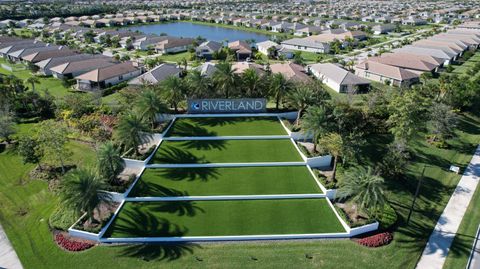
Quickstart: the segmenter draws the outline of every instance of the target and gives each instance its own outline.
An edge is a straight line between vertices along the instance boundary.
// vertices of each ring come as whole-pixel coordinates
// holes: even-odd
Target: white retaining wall
[[[315,168],[322,168],[329,167],[331,163],[332,157],[329,155],[325,155],[327,156],[323,156],[308,158],[307,160],[307,164],[312,167]]]

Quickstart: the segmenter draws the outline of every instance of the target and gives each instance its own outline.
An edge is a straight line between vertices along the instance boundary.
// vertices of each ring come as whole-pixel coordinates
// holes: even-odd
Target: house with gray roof
[[[35,65],[39,67],[39,73],[47,76],[52,75],[52,71],[50,69],[53,67],[70,62],[79,61],[90,59],[92,59],[96,57],[103,58],[109,58],[106,56],[101,55],[81,54],[76,54],[76,55],[60,57],[55,58],[51,58],[35,63]]]
[[[286,40],[280,43],[284,46],[284,47],[288,49],[304,51],[318,53],[329,53],[330,49],[329,43],[319,42],[303,38],[294,38],[292,39]]]
[[[350,72],[335,64],[330,63],[326,63],[322,64],[314,64],[307,67],[310,73],[325,84],[337,92],[342,93],[358,93],[367,92],[370,86],[370,82],[366,79],[360,77]]]
[[[135,78],[128,82],[128,85],[133,86],[141,86],[145,84],[149,84],[154,85],[159,83],[169,77],[174,76],[179,77],[182,71],[182,69],[175,64],[168,63],[164,63],[155,67],[149,71]]]
[[[210,60],[213,58],[213,54],[221,49],[223,46],[220,42],[212,41],[206,41],[199,45],[196,49],[196,56],[200,58],[204,58],[205,59]]]

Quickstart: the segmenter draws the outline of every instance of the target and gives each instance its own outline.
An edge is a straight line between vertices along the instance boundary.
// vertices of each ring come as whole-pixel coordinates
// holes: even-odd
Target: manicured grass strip
[[[168,132],[166,136],[176,136],[180,137],[189,136],[237,136],[260,135],[288,135],[277,118],[273,117],[222,117],[210,118],[181,118],[177,119]]]
[[[277,139],[275,140],[219,140],[185,141],[163,141],[150,163],[161,164],[209,163],[269,162],[289,162],[302,161],[302,158],[292,143],[289,139]]]
[[[288,199],[286,200],[260,200],[226,201],[192,201],[170,202],[127,202],[107,231],[105,237],[119,238],[128,237],[154,237],[244,235],[287,234],[324,233],[346,232],[325,199]]]
[[[156,169],[146,169],[141,178],[130,192],[129,197],[150,197],[173,196],[199,196],[222,195],[251,195],[274,194],[289,194],[322,193],[314,178],[305,166],[286,166],[284,167],[248,167],[226,168],[178,168]]]

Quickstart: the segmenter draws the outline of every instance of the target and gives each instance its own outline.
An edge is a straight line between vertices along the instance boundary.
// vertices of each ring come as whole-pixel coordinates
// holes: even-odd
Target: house
[[[36,63],[50,58],[55,58],[67,56],[76,55],[76,52],[69,49],[60,49],[58,50],[54,50],[38,51],[28,55],[24,56],[23,59],[24,61],[32,63]]]
[[[218,51],[223,47],[222,43],[214,41],[205,41],[196,48],[196,55],[197,57],[202,58],[209,60],[213,59],[213,54]]]
[[[213,74],[217,69],[214,63],[208,62],[206,62],[196,68],[195,69],[195,70],[200,71],[201,75],[205,77],[211,77]]]
[[[396,66],[417,74],[420,75],[424,73],[432,73],[432,74],[436,72],[440,64],[434,64],[428,61],[425,61],[415,55],[411,54],[403,54],[389,53],[385,53],[378,57],[372,57],[368,60],[372,61],[392,66]]]
[[[311,81],[311,79],[306,73],[304,68],[300,65],[293,63],[278,63],[270,65],[270,69],[273,75],[279,73],[283,75],[286,79],[291,80],[298,82],[306,82]]]
[[[256,44],[258,51],[263,54],[268,56],[271,55],[271,52],[268,50],[273,47],[276,51],[276,49],[279,45],[275,42],[268,40],[266,41],[260,42]],[[274,56],[273,54],[272,56]]]
[[[264,75],[265,73],[263,66],[259,65],[260,64],[245,62],[236,62],[232,64],[232,68],[236,74],[242,74],[248,69],[252,69],[259,75]]]
[[[399,67],[389,65],[373,61],[367,60],[360,63],[355,66],[355,74],[360,77],[375,81],[384,83],[388,83],[392,85],[401,87],[404,86],[409,86],[415,83],[419,82],[419,75],[412,72]]]
[[[239,41],[234,41],[227,44],[228,48],[232,50],[236,53],[237,59],[238,61],[243,60],[245,60],[252,57],[252,50],[249,44],[244,41],[237,40]]]
[[[137,50],[147,50],[155,48],[155,45],[160,42],[166,40],[170,37],[166,36],[142,36],[137,38],[135,38],[133,42],[132,40],[131,47],[132,47]],[[130,38],[126,38],[125,41],[125,46],[127,46],[127,40]]]
[[[142,73],[142,70],[138,68],[131,62],[127,61],[127,62],[120,63],[97,68],[75,77],[77,81],[77,89],[81,91],[98,91],[112,86],[131,79],[138,76]]]
[[[456,59],[456,55],[437,48],[430,48],[420,47],[409,45],[403,47],[402,48],[394,49],[393,52],[399,52],[412,54],[419,55],[426,55],[442,59],[444,65],[448,65],[453,61]]]
[[[47,76],[52,75],[52,71],[49,69],[51,68],[65,63],[90,59],[92,59],[96,57],[102,58],[106,58],[108,57],[102,55],[82,54],[73,54],[75,55],[59,57],[46,59],[42,61],[35,63],[35,65],[39,67],[39,68],[38,72],[43,75]]]
[[[294,35],[297,36],[309,36],[321,33],[323,29],[322,27],[316,26],[302,26],[304,27],[299,27],[299,28],[295,30]]]
[[[95,69],[98,68],[114,65],[116,64],[112,58],[92,58],[94,59],[89,59],[78,61],[71,61],[49,68],[53,76],[59,79],[63,79],[65,78],[70,79]]]
[[[162,41],[158,42],[155,46],[155,51],[158,53],[166,54],[171,53],[176,53],[186,51],[192,46],[195,40],[191,38],[184,38],[168,37],[168,38]]]
[[[42,51],[50,51],[66,49],[66,47],[60,46],[41,46],[43,47],[25,48],[24,48],[12,51],[11,52],[7,54],[8,59],[12,61],[18,61],[22,60],[24,56],[30,55],[30,54]]]
[[[372,27],[372,30],[375,35],[386,34],[390,32],[393,32],[396,28],[397,27],[393,24],[382,24],[380,25],[376,25]]]
[[[441,49],[449,52],[454,54],[458,56],[461,56],[464,51],[468,49],[468,46],[455,44],[454,42],[448,41],[443,41],[428,39],[424,39],[412,43],[411,45],[418,47],[435,48]]]
[[[295,38],[287,40],[286,40],[280,43],[287,49],[297,50],[318,53],[329,53],[330,49],[330,47],[328,43],[323,42],[319,42],[312,40],[304,38]]]
[[[31,40],[24,40],[26,41],[21,41],[10,43],[1,44],[0,47],[0,56],[5,57],[10,53],[16,51],[27,48],[45,47],[47,44],[44,43]]]
[[[323,83],[331,88],[337,92],[342,93],[359,93],[368,92],[370,85],[369,81],[354,74],[346,70],[335,64],[330,63],[326,63],[322,64],[318,64],[308,65],[308,71]]]
[[[179,77],[182,69],[175,64],[164,63],[155,67],[149,71],[135,78],[128,82],[128,85],[133,86],[141,86],[145,84],[149,84],[154,85],[159,83],[169,77],[174,76]]]

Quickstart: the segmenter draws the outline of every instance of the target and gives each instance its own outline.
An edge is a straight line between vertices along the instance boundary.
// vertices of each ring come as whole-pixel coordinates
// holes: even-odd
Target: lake
[[[222,42],[226,40],[230,41],[241,40],[254,40],[255,42],[259,42],[269,40],[269,36],[262,34],[240,30],[225,28],[217,26],[203,25],[186,22],[177,22],[173,23],[153,24],[129,27],[130,30],[135,31],[137,30],[146,34],[154,34],[159,35],[163,33],[171,36],[195,38],[200,36],[208,40]]]

